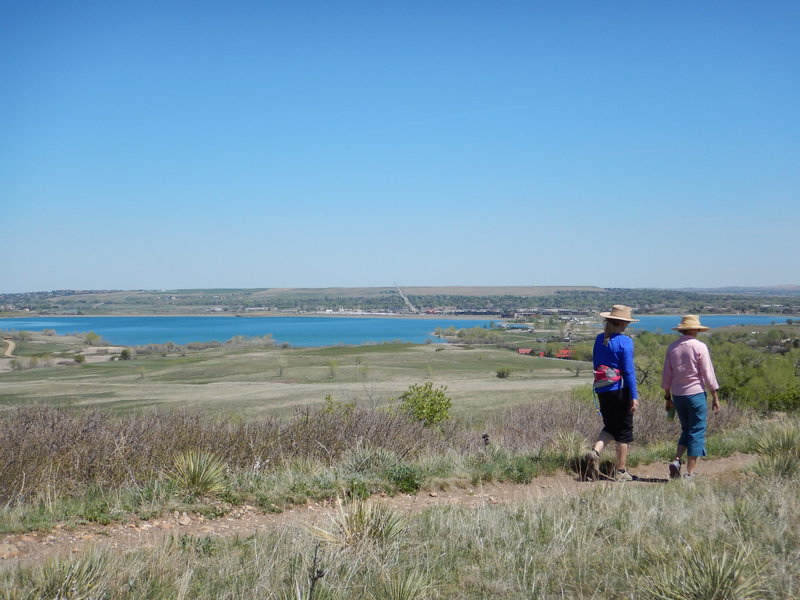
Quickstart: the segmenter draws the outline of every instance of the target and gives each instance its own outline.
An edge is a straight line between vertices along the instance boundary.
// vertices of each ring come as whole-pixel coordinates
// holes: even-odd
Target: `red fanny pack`
[[[605,365],[601,365],[593,371],[594,375],[594,389],[600,389],[611,385],[620,381],[621,377],[619,370]]]

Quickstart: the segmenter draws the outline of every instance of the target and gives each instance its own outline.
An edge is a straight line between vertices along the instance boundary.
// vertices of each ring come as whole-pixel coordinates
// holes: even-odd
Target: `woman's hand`
[[[637,410],[639,406],[639,402],[638,399],[634,398],[631,405],[630,412],[633,413]]]
[[[720,408],[720,403],[719,398],[717,394],[713,394],[712,403],[712,408],[713,412],[715,415],[719,412]]]

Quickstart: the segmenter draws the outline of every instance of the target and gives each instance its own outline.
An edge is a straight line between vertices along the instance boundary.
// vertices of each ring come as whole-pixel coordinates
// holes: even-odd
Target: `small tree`
[[[97,346],[102,345],[103,341],[102,337],[98,334],[94,332],[89,332],[85,334],[84,341],[87,345],[92,346]]]
[[[400,396],[400,410],[416,420],[423,422],[427,425],[434,425],[450,418],[449,412],[452,402],[446,394],[446,386],[434,389],[432,382],[427,382],[423,385],[413,384]]]
[[[131,351],[129,348],[125,348],[121,351],[120,356],[120,360],[130,360],[131,358]]]
[[[496,374],[497,377],[502,379],[506,378],[510,375],[511,371],[511,369],[507,367],[501,367],[497,369]]]

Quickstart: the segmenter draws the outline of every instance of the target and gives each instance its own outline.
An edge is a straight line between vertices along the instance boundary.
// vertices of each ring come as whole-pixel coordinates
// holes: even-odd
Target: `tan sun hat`
[[[684,315],[679,325],[673,328],[674,329],[679,331],[690,330],[705,331],[711,328],[706,326],[701,325],[700,320],[698,315]]]
[[[623,305],[613,305],[610,312],[603,312],[599,313],[602,318],[630,322],[638,322],[638,320],[631,318],[632,310],[630,307]]]

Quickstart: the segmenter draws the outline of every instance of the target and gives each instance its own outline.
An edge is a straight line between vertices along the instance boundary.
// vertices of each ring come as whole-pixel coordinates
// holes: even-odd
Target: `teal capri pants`
[[[707,424],[707,401],[706,392],[684,396],[673,396],[672,400],[681,425],[681,434],[678,444],[687,448],[687,456],[696,457],[706,456],[705,443],[705,436]]]

